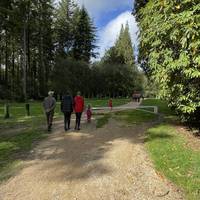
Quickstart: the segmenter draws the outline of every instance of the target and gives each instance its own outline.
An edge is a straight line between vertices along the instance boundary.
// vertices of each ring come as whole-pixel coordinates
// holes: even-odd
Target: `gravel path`
[[[144,146],[144,132],[149,125],[130,127],[111,119],[107,125],[103,128],[95,129],[95,123],[87,124],[83,124],[80,132],[71,131],[67,132],[63,132],[63,127],[62,122],[57,122],[55,131],[50,135],[48,139],[40,143],[32,152],[27,161],[25,161],[25,167],[15,176],[0,186],[0,199],[3,200],[155,200],[159,199],[166,200],[179,200],[183,199],[182,194],[178,189],[155,171]]]

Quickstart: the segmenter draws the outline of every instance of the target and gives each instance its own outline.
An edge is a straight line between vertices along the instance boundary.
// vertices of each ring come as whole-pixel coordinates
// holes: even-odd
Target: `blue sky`
[[[105,12],[105,14],[101,13],[103,14],[99,17],[97,18],[95,18],[95,24],[98,28],[102,28],[103,27],[110,21],[114,19],[122,13],[128,10],[130,11],[130,7],[129,6],[125,6],[127,7],[123,7],[115,10],[110,10],[110,12]]]
[[[134,0],[73,0],[81,6],[83,5],[85,6],[94,22],[94,23],[97,28],[97,35],[98,39],[97,44],[99,47],[98,51],[100,55],[99,57],[103,56],[105,52],[105,50],[114,45],[114,43],[116,40],[119,34],[122,23],[123,24],[129,23],[131,38],[132,38],[133,46],[136,47],[137,45],[137,34],[138,30],[137,25],[134,18],[131,14],[132,9]]]

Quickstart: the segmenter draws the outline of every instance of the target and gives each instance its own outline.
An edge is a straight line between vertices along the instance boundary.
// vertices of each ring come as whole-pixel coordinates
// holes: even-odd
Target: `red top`
[[[90,109],[87,109],[87,117],[90,118],[92,114],[92,113]]]
[[[84,100],[82,96],[76,96],[74,99],[74,110],[76,113],[83,112],[84,108]]]
[[[112,108],[112,100],[109,100],[109,104],[108,102],[110,108],[111,106]]]

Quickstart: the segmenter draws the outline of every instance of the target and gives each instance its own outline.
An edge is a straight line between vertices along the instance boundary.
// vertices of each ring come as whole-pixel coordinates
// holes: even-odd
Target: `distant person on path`
[[[74,101],[74,110],[76,115],[75,130],[80,130],[80,125],[82,113],[84,109],[84,98],[82,97],[80,92],[77,92],[77,96],[75,96]]]
[[[112,103],[112,99],[110,99],[108,103],[108,105],[110,109],[111,110],[112,110],[113,104]]]
[[[90,123],[91,121],[92,112],[90,104],[87,106],[87,112],[86,110],[87,118],[87,122]]]
[[[48,131],[51,131],[52,123],[53,122],[54,110],[56,106],[56,101],[54,97],[53,96],[54,92],[53,91],[49,91],[48,93],[48,97],[45,98],[43,104],[44,109],[46,114],[47,120]]]
[[[141,97],[141,93],[140,92],[136,92],[136,91],[132,94],[132,98],[134,102],[140,102]]]
[[[64,127],[65,131],[69,130],[70,128],[71,115],[73,111],[73,99],[71,95],[70,96],[69,92],[66,92],[61,101],[61,111],[63,112],[64,116]]]

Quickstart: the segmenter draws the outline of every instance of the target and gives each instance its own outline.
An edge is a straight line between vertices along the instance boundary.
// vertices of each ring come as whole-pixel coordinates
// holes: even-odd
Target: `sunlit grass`
[[[159,99],[146,99],[142,101],[141,105],[144,106],[158,106],[158,112],[169,116],[175,115],[174,111],[170,109],[167,105],[167,102]]]
[[[97,126],[97,128],[101,128],[107,124],[111,116],[111,114],[105,114],[101,117],[97,118],[96,128]]]
[[[115,114],[115,119],[124,121],[130,124],[139,124],[145,122],[152,121],[156,120],[158,116],[156,114],[147,112],[142,110],[137,110],[133,109],[135,110],[128,110],[117,112]]]
[[[186,195],[189,200],[200,200],[200,152],[196,152],[186,147],[186,140],[182,135],[178,134],[175,127],[170,125],[163,124],[150,129],[147,132],[146,145],[149,152],[154,162],[156,169],[163,173],[167,177],[179,186],[184,189]]]
[[[8,119],[4,119],[4,104],[0,103],[0,128],[4,127],[4,128],[18,124],[29,124],[36,120],[37,121],[41,121],[41,120],[45,121],[45,116],[42,105],[42,102],[30,102],[30,116],[26,116],[26,114],[25,103],[10,103],[10,118]],[[107,107],[108,105],[108,98],[104,99],[85,99],[85,103],[86,107],[89,103],[92,107]],[[129,99],[125,99],[122,98],[118,99],[113,99],[113,106],[117,106],[122,105],[127,103],[131,100]],[[60,108],[60,102],[57,102],[57,103],[54,116],[57,117],[63,116],[62,115]]]
[[[20,165],[20,164],[32,148],[35,141],[38,141],[47,137],[47,135],[45,131],[39,130],[39,128],[35,128],[31,128],[16,134],[6,134],[0,135],[0,180],[4,180],[5,178],[9,178],[17,169]]]

